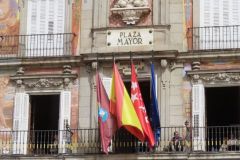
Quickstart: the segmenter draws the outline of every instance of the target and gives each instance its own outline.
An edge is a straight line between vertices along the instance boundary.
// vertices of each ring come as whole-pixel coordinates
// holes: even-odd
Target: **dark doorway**
[[[229,139],[233,138],[231,137],[239,138],[240,134],[240,87],[217,87],[213,88],[206,88],[205,90],[206,102],[206,124],[208,127],[206,131],[207,141],[208,141],[207,146],[207,150],[209,151],[213,151],[220,150],[223,143],[227,143]],[[231,151],[231,148],[227,149]],[[237,147],[233,148],[237,149]]]
[[[116,146],[113,146],[115,152],[124,153],[143,152],[147,151],[148,149],[147,145],[145,143],[141,143],[137,138],[132,135],[127,131],[123,128],[122,128],[118,130],[115,136],[114,143],[112,143]],[[139,85],[144,103],[147,111],[149,117],[151,101],[150,100],[150,81],[148,80],[144,80],[146,81],[139,81]],[[130,97],[131,97],[131,82],[129,81],[125,82],[124,83],[124,84],[128,92]],[[126,145],[121,145],[124,144]]]
[[[58,95],[31,95],[30,97],[31,111],[31,119],[30,128],[32,132],[31,133],[31,140],[33,144],[33,151],[38,154],[46,154],[51,152],[49,146],[54,143],[54,138],[58,136],[58,131],[59,111],[59,106],[60,96]]]
[[[206,117],[207,122],[207,126],[225,126],[236,125],[240,124],[240,97],[240,87],[218,87],[214,88],[207,88],[205,89],[206,101],[206,107],[207,119]]]

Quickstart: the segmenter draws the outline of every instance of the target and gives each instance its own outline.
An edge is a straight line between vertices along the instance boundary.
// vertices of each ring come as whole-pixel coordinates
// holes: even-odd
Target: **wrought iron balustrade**
[[[71,55],[72,53],[72,43],[74,36],[74,34],[70,33],[59,33],[57,34],[43,34],[21,35],[0,35],[0,58],[18,58],[39,57],[51,57],[64,56]]]
[[[197,27],[189,28],[187,32],[188,45],[188,49],[189,51],[206,50],[222,50],[239,49],[240,47],[240,25],[233,25],[231,26],[217,26]]]
[[[148,147],[147,142],[141,142],[123,129],[117,131],[112,140],[109,150],[110,154],[119,153],[137,153],[141,152],[146,153],[161,153],[165,152],[176,153],[186,153],[198,151],[205,152],[226,152],[231,151],[240,152],[240,126],[215,126],[213,127],[201,127],[197,128],[175,127],[162,127],[160,138],[157,145],[151,151]],[[93,129],[72,129],[70,133],[68,130],[51,130],[17,131],[0,131],[0,155],[24,154],[25,155],[45,155],[68,154],[96,154],[101,153],[100,133],[98,128]],[[179,133],[179,139],[173,138],[175,130]]]

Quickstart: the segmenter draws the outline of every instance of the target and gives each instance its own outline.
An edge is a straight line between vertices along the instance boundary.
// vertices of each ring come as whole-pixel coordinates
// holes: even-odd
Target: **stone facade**
[[[140,20],[130,24],[124,23],[121,18],[122,16],[113,11],[113,8],[122,8],[121,12],[129,12],[123,9],[133,9],[137,7],[134,1],[129,2],[109,0],[105,1],[96,1],[93,5],[91,1],[84,1],[82,4],[82,19],[80,49],[82,54],[95,55],[95,61],[98,54],[100,64],[99,69],[106,77],[111,77],[111,67],[108,68],[104,67],[106,62],[101,62],[102,55],[111,58],[111,55],[116,54],[115,58],[120,61],[125,56],[129,56],[131,51],[133,60],[141,56],[137,54],[143,52],[142,55],[150,57],[142,58],[143,62],[144,68],[149,68],[149,59],[154,53],[162,58],[155,58],[155,71],[157,75],[159,107],[161,115],[161,122],[162,126],[183,126],[185,121],[191,119],[190,106],[190,101],[189,99],[191,88],[187,81],[187,74],[184,75],[184,68],[183,64],[176,62],[172,56],[173,52],[177,53],[182,52],[187,50],[186,46],[187,42],[184,34],[185,30],[184,25],[184,13],[182,1],[162,0],[161,1],[153,0],[145,1],[142,7],[146,6],[149,7],[150,11],[144,18],[140,16]],[[107,42],[109,31],[114,32],[123,32],[129,30],[133,30],[137,31],[143,29],[147,29],[152,31],[153,37],[153,44],[121,46],[110,46]],[[91,80],[85,81],[85,85],[89,85],[89,83],[93,82],[94,72],[91,75]],[[95,94],[95,89],[89,86],[90,92],[93,98]],[[80,100],[80,117],[81,117],[81,110],[86,111],[81,108],[85,106]],[[95,105],[95,99],[92,100],[92,109]],[[144,77],[144,73],[139,73],[139,77]],[[80,79],[80,83],[83,85],[84,81]],[[85,98],[80,95],[80,99],[86,99]],[[89,17],[90,15],[94,18],[90,20]],[[166,61],[164,66],[161,61]],[[151,73],[147,69],[146,74]],[[97,117],[94,117],[95,124]],[[162,53],[156,53],[160,51]]]
[[[189,43],[189,36],[193,36],[186,28],[199,25],[199,1],[193,4],[191,0],[94,0],[66,0],[65,31],[74,33],[70,56],[65,53],[58,57],[38,57],[24,58],[20,57],[6,59],[0,59],[0,131],[15,130],[17,118],[13,116],[17,106],[15,98],[18,94],[37,95],[56,94],[67,97],[60,99],[60,103],[64,103],[66,108],[59,106],[61,114],[65,114],[59,120],[59,129],[63,129],[66,121],[70,122],[70,127],[74,129],[81,128],[87,129],[98,127],[98,111],[96,99],[96,86],[95,75],[97,69],[103,78],[111,78],[113,60],[115,60],[124,81],[128,84],[130,77],[130,63],[132,59],[135,64],[139,80],[150,82],[150,61],[155,65],[158,105],[160,113],[160,122],[162,127],[183,127],[185,122],[189,121],[192,127],[205,127],[205,94],[204,89],[207,87],[240,86],[239,54],[239,50],[215,51],[191,51],[187,49],[193,49],[191,38]],[[26,1],[19,1],[20,33],[26,34],[27,11]],[[165,154],[164,158],[171,159],[173,155]],[[186,155],[177,155],[178,158],[187,159]],[[156,151],[163,151],[163,146],[159,146]],[[198,154],[192,154],[192,158],[198,158]],[[205,138],[203,133],[198,139]],[[64,109],[70,113],[68,117]],[[103,158],[99,155],[93,158]],[[201,155],[208,160],[207,155]],[[136,155],[130,157],[135,160]],[[191,21],[192,16],[196,21]],[[78,135],[72,136],[77,139]],[[84,158],[93,159],[89,156]],[[150,158],[145,156],[139,158]],[[199,122],[198,126],[194,123]]]
[[[112,13],[111,9],[120,5],[121,1],[97,1],[93,3],[92,1],[82,1],[81,13],[72,13],[73,17],[80,16],[81,23],[74,21],[75,25],[81,24],[81,29],[79,47],[74,46],[74,54],[82,54],[88,55],[96,61],[96,53],[98,53],[100,65],[99,69],[105,77],[111,77],[111,66],[108,66],[111,58],[105,62],[99,58],[116,54],[116,58],[121,62],[131,51],[133,59],[143,60],[144,72],[138,74],[144,79],[148,79],[150,73],[149,64],[151,57],[154,57],[154,61],[156,70],[158,87],[157,91],[161,116],[161,125],[166,126],[183,125],[186,119],[190,119],[189,110],[189,101],[187,97],[189,88],[186,85],[183,65],[175,60],[177,52],[186,51],[186,40],[184,36],[183,18],[184,14],[182,7],[182,2],[178,1],[161,0],[161,4],[158,0],[152,0],[144,1],[142,5],[137,1],[132,3],[133,7],[149,7],[149,13],[144,16],[140,16],[136,24],[131,25],[121,22],[121,19],[112,20]],[[14,106],[14,92],[31,91],[41,92],[45,90],[63,89],[68,87],[69,80],[73,83],[69,88],[72,94],[71,115],[71,126],[75,128],[80,127],[97,127],[97,121],[96,97],[95,82],[95,71],[91,60],[85,60],[81,63],[77,64],[69,59],[64,62],[61,60],[55,60],[56,65],[52,64],[51,60],[43,62],[44,66],[37,62],[32,68],[33,62],[28,62],[24,65],[16,66],[12,65],[12,71],[6,69],[7,77],[2,73],[1,87],[3,87],[1,97],[1,126],[11,128],[13,110]],[[112,47],[107,45],[107,35],[109,30],[115,32],[120,30],[124,32],[127,29],[137,31],[143,29],[147,29],[154,36],[151,44]],[[20,32],[25,33],[24,24],[27,11],[24,3],[19,3],[21,9],[20,18]],[[71,76],[67,73],[63,73],[63,63],[76,66],[74,70],[77,77]],[[78,1],[72,3],[74,10],[78,7],[80,2]],[[73,27],[76,33],[78,33],[77,27]],[[66,27],[69,31],[71,26],[67,25]],[[80,48],[80,53],[75,52]],[[141,38],[147,38],[143,34]],[[11,92],[11,96],[5,93]],[[68,11],[69,15],[71,15],[71,11]],[[75,45],[78,40],[74,40]],[[116,23],[122,25],[113,25]],[[56,76],[51,75],[56,74]]]

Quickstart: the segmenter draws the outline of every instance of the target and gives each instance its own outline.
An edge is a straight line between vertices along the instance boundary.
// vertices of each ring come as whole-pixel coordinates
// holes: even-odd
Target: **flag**
[[[98,118],[100,131],[101,139],[101,145],[103,152],[108,153],[108,147],[110,146],[111,140],[113,135],[116,130],[116,122],[114,118],[109,111],[110,103],[110,102],[105,89],[101,80],[98,71],[96,74],[96,82],[97,94],[98,112]]]
[[[137,76],[135,71],[135,67],[133,63],[132,62],[131,69],[131,99],[135,108],[135,110],[137,114],[140,121],[141,125],[143,129],[143,131],[148,142],[150,148],[152,148],[154,146],[155,142],[153,133],[148,117],[146,110],[145,105],[143,101],[139,85],[137,80]]]
[[[133,135],[139,139],[139,140],[144,141],[145,137],[139,120],[136,112],[133,105],[128,93],[125,87],[121,77],[118,71],[116,64],[114,63],[113,69],[112,84],[111,89],[110,108],[110,112],[115,116],[117,120],[118,128],[119,128],[123,127]]]
[[[156,86],[155,79],[154,66],[152,62],[151,65],[151,108],[152,106],[151,111],[151,116],[152,114],[151,119],[152,127],[154,131],[155,140],[155,144],[157,144],[160,137],[160,120],[158,108],[158,104],[156,94]]]

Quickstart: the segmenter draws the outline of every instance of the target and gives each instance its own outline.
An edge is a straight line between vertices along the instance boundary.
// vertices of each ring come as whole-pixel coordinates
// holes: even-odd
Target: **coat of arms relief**
[[[120,15],[123,22],[128,25],[134,25],[138,23],[142,16],[150,13],[150,8],[148,2],[148,0],[118,0],[111,9],[112,13]]]

